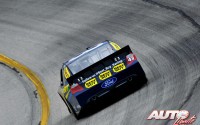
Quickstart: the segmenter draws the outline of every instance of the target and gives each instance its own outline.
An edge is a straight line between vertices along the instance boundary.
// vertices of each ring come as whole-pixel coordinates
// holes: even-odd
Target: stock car
[[[136,57],[128,45],[122,48],[121,49],[119,45],[112,41],[107,40],[100,43],[93,47],[87,48],[88,49],[77,56],[63,63],[62,67],[60,71],[61,81],[58,93],[67,106],[70,113],[74,114],[75,118],[79,120],[79,115],[82,109],[89,103],[96,100],[110,92],[113,89],[120,87],[125,84],[129,81],[135,80],[135,79],[143,81],[147,81],[145,74],[141,66]],[[131,84],[135,84],[133,81]]]

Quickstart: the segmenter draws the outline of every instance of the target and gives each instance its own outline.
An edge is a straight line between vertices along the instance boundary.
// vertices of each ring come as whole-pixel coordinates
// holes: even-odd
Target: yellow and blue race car
[[[58,93],[66,104],[70,113],[73,113],[76,118],[79,119],[79,115],[81,111],[87,104],[100,98],[109,93],[113,89],[120,87],[125,84],[129,81],[132,81],[131,84],[135,84],[133,80],[146,82],[147,80],[144,72],[136,57],[133,53],[128,45],[122,48],[114,42],[107,40],[95,46],[87,49],[86,51],[64,63],[63,64],[60,72],[61,78],[61,83],[59,88]]]

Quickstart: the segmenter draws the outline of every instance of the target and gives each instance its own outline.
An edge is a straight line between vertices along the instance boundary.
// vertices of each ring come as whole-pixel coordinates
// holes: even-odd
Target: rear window
[[[68,68],[71,70],[72,74],[75,74],[80,71],[86,68],[102,59],[108,56],[114,52],[114,51],[110,45],[108,44],[104,44],[86,53],[79,58],[78,58],[69,64],[68,63]],[[96,66],[97,69],[93,69],[93,70],[97,70],[98,69]]]

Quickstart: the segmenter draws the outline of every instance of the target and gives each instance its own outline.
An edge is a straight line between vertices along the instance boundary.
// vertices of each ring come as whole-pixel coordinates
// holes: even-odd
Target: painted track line
[[[10,67],[10,68],[14,68],[26,75],[32,82],[35,86],[37,90],[40,97],[41,105],[42,105],[42,109],[41,120],[40,125],[46,125],[48,124],[48,120],[50,112],[50,103],[47,93],[43,84],[37,75],[27,67],[24,65],[15,60],[12,59],[4,55],[0,54],[0,62]]]

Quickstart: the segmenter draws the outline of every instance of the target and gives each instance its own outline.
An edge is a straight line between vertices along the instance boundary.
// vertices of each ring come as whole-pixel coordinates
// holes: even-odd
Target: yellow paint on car
[[[114,42],[110,42],[110,43],[113,47],[115,50],[120,50],[121,48],[119,45]]]
[[[113,71],[117,73],[118,72],[122,71],[123,70],[127,68],[125,67],[124,63],[121,63],[113,67]]]
[[[85,85],[86,88],[90,88],[98,84],[96,78],[92,78],[92,79],[86,82]]]
[[[104,80],[112,76],[111,72],[109,71],[111,70],[108,70],[104,72],[99,75],[99,79],[102,80]]]
[[[64,94],[67,93],[65,96],[65,97],[67,100],[70,92],[70,88],[68,83],[65,87],[64,85],[63,92]]]
[[[67,85],[63,87],[63,93],[67,93],[65,92],[69,91],[69,84],[67,84]]]
[[[69,71],[67,67],[65,67],[64,71],[64,75],[66,79],[70,77],[71,76]]]
[[[65,97],[67,99],[68,99],[70,91],[68,91]]]
[[[42,108],[41,121],[40,125],[48,125],[48,121],[50,112],[50,103],[47,93],[43,84],[37,75],[27,67],[24,65],[15,60],[12,59],[4,55],[0,54],[0,62],[1,62],[6,65],[10,67],[10,68],[14,68],[16,69],[27,76],[32,82],[35,86],[37,90],[40,97],[41,106]]]

